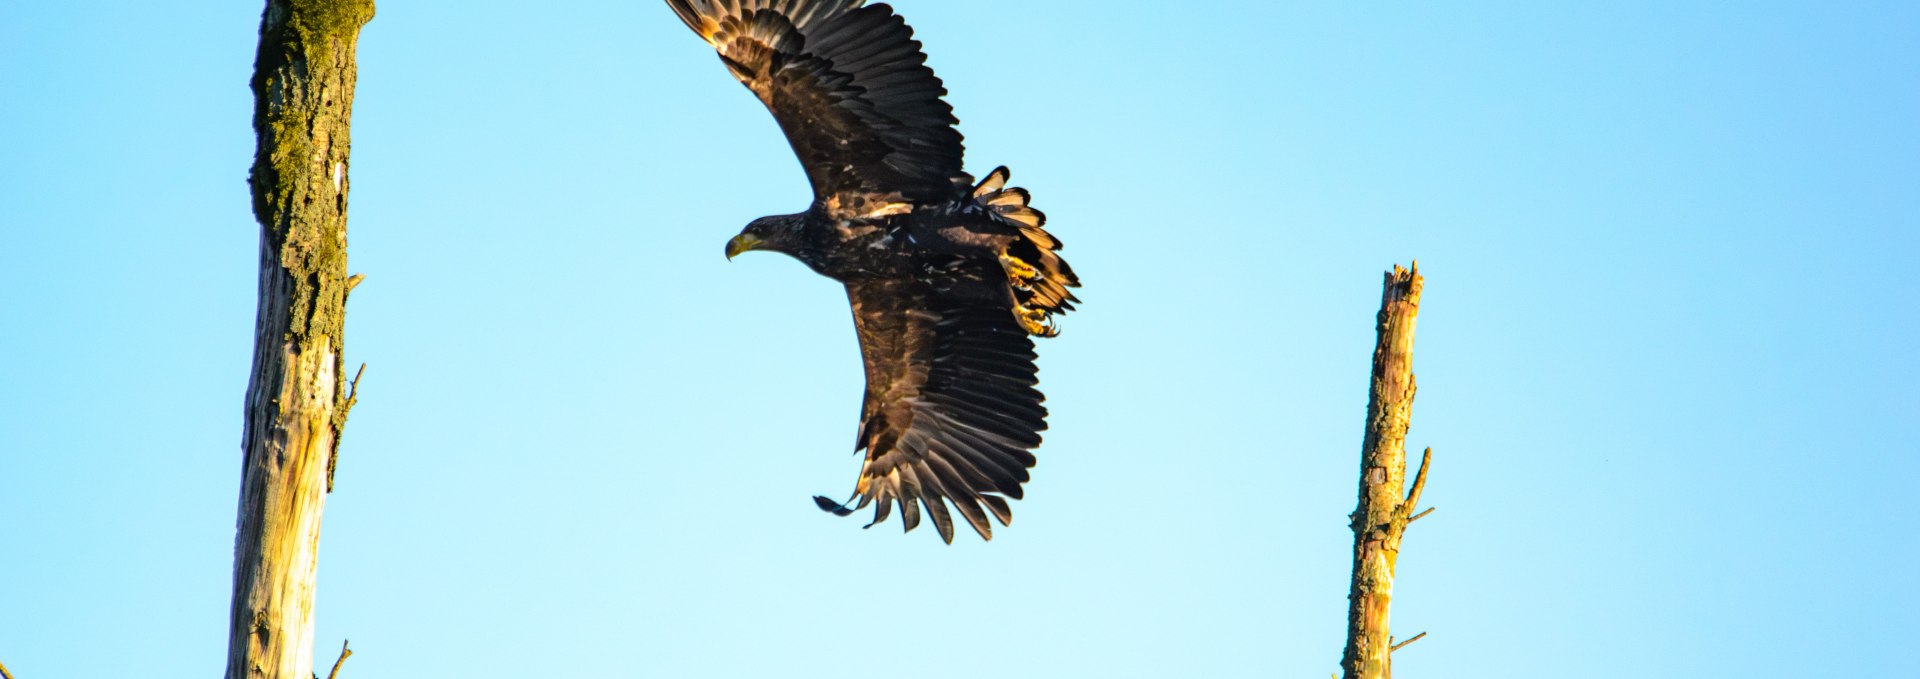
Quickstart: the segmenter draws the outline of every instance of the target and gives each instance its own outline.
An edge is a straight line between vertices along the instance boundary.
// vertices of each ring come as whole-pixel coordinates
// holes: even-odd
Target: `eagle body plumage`
[[[1011,520],[1008,499],[1020,499],[1046,423],[1031,337],[1057,334],[1052,317],[1072,310],[1078,282],[1025,190],[1006,186],[1009,172],[1002,166],[977,182],[962,169],[963,143],[942,84],[928,67],[910,28],[885,4],[864,5],[862,0],[667,0],[683,21],[717,50],[728,71],[769,107],[806,171],[816,198],[805,212],[756,219],[727,245],[728,258],[752,249],[784,252],[847,287],[868,384],[855,448],[867,453],[852,499],[842,504],[817,496],[820,507],[841,515],[877,503],[873,524],[899,510],[907,531],[919,524],[923,508],[946,542],[954,535],[948,503],[984,538],[991,539],[990,515],[1004,526]]]

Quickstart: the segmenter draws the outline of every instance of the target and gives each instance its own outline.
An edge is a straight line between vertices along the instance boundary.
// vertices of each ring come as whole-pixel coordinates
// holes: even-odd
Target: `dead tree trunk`
[[[1406,469],[1405,442],[1416,387],[1411,367],[1415,325],[1424,280],[1417,272],[1417,261],[1409,270],[1396,266],[1386,277],[1382,303],[1377,318],[1377,338],[1362,459],[1358,506],[1351,518],[1355,537],[1351,587],[1348,637],[1342,663],[1345,679],[1384,679],[1391,676],[1389,613],[1396,564],[1402,538],[1423,490],[1431,451],[1424,454],[1411,491],[1402,499]]]
[[[252,85],[256,100],[253,122],[259,141],[249,180],[254,211],[261,228],[259,296],[251,378],[246,396],[243,475],[239,496],[227,679],[310,679],[313,658],[313,599],[321,518],[333,460],[353,394],[341,376],[343,314],[348,291],[346,231],[349,126],[356,76],[354,57],[359,29],[373,16],[372,0],[267,0]]]

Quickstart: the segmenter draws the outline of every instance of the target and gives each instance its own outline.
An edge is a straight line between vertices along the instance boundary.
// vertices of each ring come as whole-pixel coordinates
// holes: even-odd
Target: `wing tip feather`
[[[827,497],[815,495],[813,499],[818,507],[822,510],[842,517],[849,516],[853,510],[849,508],[843,503],[836,502]]]

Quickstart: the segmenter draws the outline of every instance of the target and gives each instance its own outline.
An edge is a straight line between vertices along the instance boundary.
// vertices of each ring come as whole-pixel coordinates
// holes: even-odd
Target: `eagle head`
[[[726,244],[726,256],[729,260],[742,253],[754,250],[769,250],[794,255],[804,226],[804,213],[800,214],[768,216],[754,220]]]

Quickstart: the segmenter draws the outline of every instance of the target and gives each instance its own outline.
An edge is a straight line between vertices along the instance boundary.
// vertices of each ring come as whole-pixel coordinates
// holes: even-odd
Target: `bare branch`
[[[1415,642],[1426,636],[1427,632],[1424,631],[1405,641],[1392,645],[1389,650],[1391,652],[1396,652],[1402,648]]]
[[[344,431],[345,422],[351,410],[357,403],[357,388],[366,368],[364,362],[359,368],[350,383],[347,396],[337,409],[334,417],[336,434],[333,440],[333,445],[328,457],[326,473],[326,492],[330,494],[333,490],[334,473],[337,466],[341,436]]]
[[[337,679],[341,667],[345,660],[353,654],[348,645],[348,641],[343,639],[342,652],[334,664],[330,673],[328,679]]]
[[[1420,519],[1433,512],[1435,508],[1434,507],[1430,507],[1410,517],[1407,522],[1409,524]]]
[[[1417,506],[1427,480],[1427,474],[1431,460],[1432,449],[1428,447],[1424,451],[1422,459],[1415,476],[1412,487],[1405,500],[1395,509],[1393,518],[1396,529],[1402,530],[1415,519],[1411,514]]]
[[[355,377],[350,381],[349,390],[349,394],[346,403],[349,408],[357,402],[357,387],[364,374],[367,365],[363,362],[357,371]],[[1425,468],[1425,464],[1423,463],[1421,470],[1424,474]],[[1416,495],[1419,488],[1416,485]],[[1420,478],[1424,479],[1424,475]]]
[[[0,679],[13,679],[13,677],[3,664],[0,664]]]

